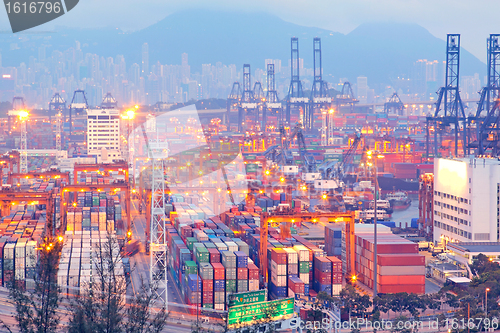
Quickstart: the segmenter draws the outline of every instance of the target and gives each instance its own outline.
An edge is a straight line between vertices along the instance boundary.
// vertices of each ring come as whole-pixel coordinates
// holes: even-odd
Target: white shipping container
[[[221,303],[221,304],[216,303],[214,304],[214,308],[215,310],[219,310],[223,311],[225,308],[225,303]]]
[[[62,287],[63,286],[67,286],[68,282],[68,278],[67,273],[63,272],[58,272],[57,277],[57,282],[58,286]]]
[[[310,283],[309,278],[309,273],[301,273],[300,272],[299,277],[305,284],[309,284]]]
[[[292,289],[288,288],[288,297],[295,297],[295,294]]]
[[[381,275],[424,275],[426,274],[426,270],[425,266],[421,265],[422,266],[379,266],[378,264],[378,274]]]
[[[287,254],[287,260],[288,264],[297,264],[298,262],[298,252],[291,248],[284,248],[284,249]]]
[[[231,241],[228,241],[224,243],[226,244],[229,251],[238,251],[238,247],[237,244]]]
[[[249,280],[248,284],[249,286],[249,291],[258,291],[259,289],[259,280]]]
[[[35,267],[36,265],[37,260],[36,243],[35,241],[28,241],[26,245],[26,267]]]
[[[15,248],[15,244],[13,243],[9,243],[4,246],[4,259],[14,259]]]
[[[272,259],[271,261],[271,270],[272,274],[280,275],[283,276],[283,275],[286,276],[287,274],[287,266],[286,264],[282,264],[280,265],[275,262]]]
[[[216,246],[219,251],[227,251],[228,249],[227,245],[223,243],[215,243]]]
[[[15,271],[15,276],[16,280],[24,280],[25,278],[25,271],[24,267],[19,269],[16,268]]]
[[[342,289],[342,284],[332,284],[332,296],[336,296],[341,294],[340,293]]]
[[[24,242],[19,242],[19,240],[16,244],[15,249],[15,259],[22,258],[24,262],[24,258],[26,254],[26,243]]]
[[[276,286],[279,287],[286,287],[287,285],[287,276],[280,276],[272,275],[271,278],[272,283]]]
[[[293,248],[297,253],[298,251],[298,260],[301,261],[309,261],[309,250],[303,245],[294,245]]]

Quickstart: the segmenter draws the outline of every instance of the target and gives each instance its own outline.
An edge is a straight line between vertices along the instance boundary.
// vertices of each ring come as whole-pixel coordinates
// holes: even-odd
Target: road
[[[132,200],[132,212],[131,216],[133,221],[132,226],[133,237],[141,241],[141,247],[140,251],[131,257],[131,265],[134,269],[131,275],[131,289],[128,290],[128,295],[132,296],[141,290],[141,279],[148,284],[150,275],[149,269],[150,265],[150,256],[146,254],[144,244],[146,244],[146,238],[145,234],[146,224],[145,215],[138,212],[138,200]],[[188,311],[186,309],[175,307],[175,304],[183,304],[182,297],[177,287],[173,281],[174,281],[170,271],[168,271],[168,281],[167,285],[168,299],[169,304],[173,305],[173,311],[180,312],[181,315],[188,315]]]

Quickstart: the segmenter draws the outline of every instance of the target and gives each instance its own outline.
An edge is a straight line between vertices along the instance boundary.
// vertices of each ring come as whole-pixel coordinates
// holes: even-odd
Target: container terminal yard
[[[437,101],[422,102],[420,107],[410,109],[395,93],[384,105],[359,105],[347,81],[341,92],[332,95],[321,75],[321,40],[314,37],[315,77],[307,96],[299,76],[298,38],[291,38],[291,79],[288,97],[280,100],[274,85],[274,64],[267,65],[267,89],[257,82],[252,86],[249,64],[243,64],[243,83],[235,82],[225,109],[197,109],[195,104],[166,111],[156,106],[136,105],[120,107],[110,91],[99,106],[88,106],[84,90],[76,90],[72,100],[67,102],[56,92],[45,110],[30,109],[30,101],[15,96],[7,118],[0,121],[2,178],[0,232],[0,280],[3,287],[14,279],[27,290],[34,287],[37,251],[49,234],[63,242],[56,280],[66,298],[79,293],[80,288],[92,283],[93,251],[110,234],[118,239],[124,259],[115,269],[118,276],[131,282],[126,294],[133,295],[139,290],[141,277],[160,283],[158,292],[170,311],[185,319],[201,315],[216,322],[226,315],[233,328],[243,323],[234,320],[235,312],[242,304],[277,302],[281,310],[279,319],[285,327],[294,316],[294,303],[313,300],[320,292],[336,297],[348,283],[367,295],[407,292],[421,295],[437,291],[448,277],[471,277],[468,263],[457,258],[453,264],[459,272],[455,276],[442,269],[430,253],[445,251],[448,243],[455,247],[455,259],[463,244],[479,241],[497,242],[499,236],[475,230],[467,220],[474,220],[471,190],[456,194],[447,190],[453,172],[463,178],[460,170],[485,165],[498,168],[498,67],[499,43],[489,45],[488,83],[478,101],[462,101],[457,87],[460,35],[447,35],[446,85],[439,90]],[[478,104],[476,115],[465,116],[463,104]],[[489,43],[498,42],[500,35],[490,35]]]

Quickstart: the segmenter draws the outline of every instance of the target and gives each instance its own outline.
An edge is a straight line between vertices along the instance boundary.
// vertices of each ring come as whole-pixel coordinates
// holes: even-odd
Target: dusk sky
[[[175,12],[182,10],[205,8],[212,10],[266,12],[277,16],[286,21],[306,26],[313,26],[347,34],[363,22],[401,22],[416,23],[427,29],[438,38],[444,39],[447,33],[462,33],[461,45],[485,63],[486,53],[486,38],[491,33],[500,33],[498,14],[500,10],[500,0],[350,0],[346,1],[330,0],[256,0],[250,1],[216,0],[209,1],[203,0],[80,0],[79,4],[67,14],[51,22],[30,31],[59,31],[61,26],[88,28],[107,26],[120,28],[124,30],[137,30],[148,26]],[[0,31],[10,31],[5,10],[0,10]]]

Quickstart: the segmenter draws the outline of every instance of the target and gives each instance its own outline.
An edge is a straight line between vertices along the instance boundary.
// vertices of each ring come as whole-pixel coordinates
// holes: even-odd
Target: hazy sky
[[[444,39],[447,33],[462,33],[462,45],[484,62],[486,55],[486,38],[491,33],[500,33],[500,0],[327,0],[205,0],[80,0],[79,4],[69,13],[34,30],[41,31],[53,30],[55,26],[90,27],[110,26],[128,30],[134,30],[146,27],[162,19],[173,12],[194,8],[207,8],[215,10],[261,11],[276,15],[286,21],[307,26],[313,26],[347,34],[360,24],[367,22],[405,22],[416,23],[427,29],[435,36]],[[9,30],[8,21],[5,10],[0,10],[0,29],[4,31]]]

